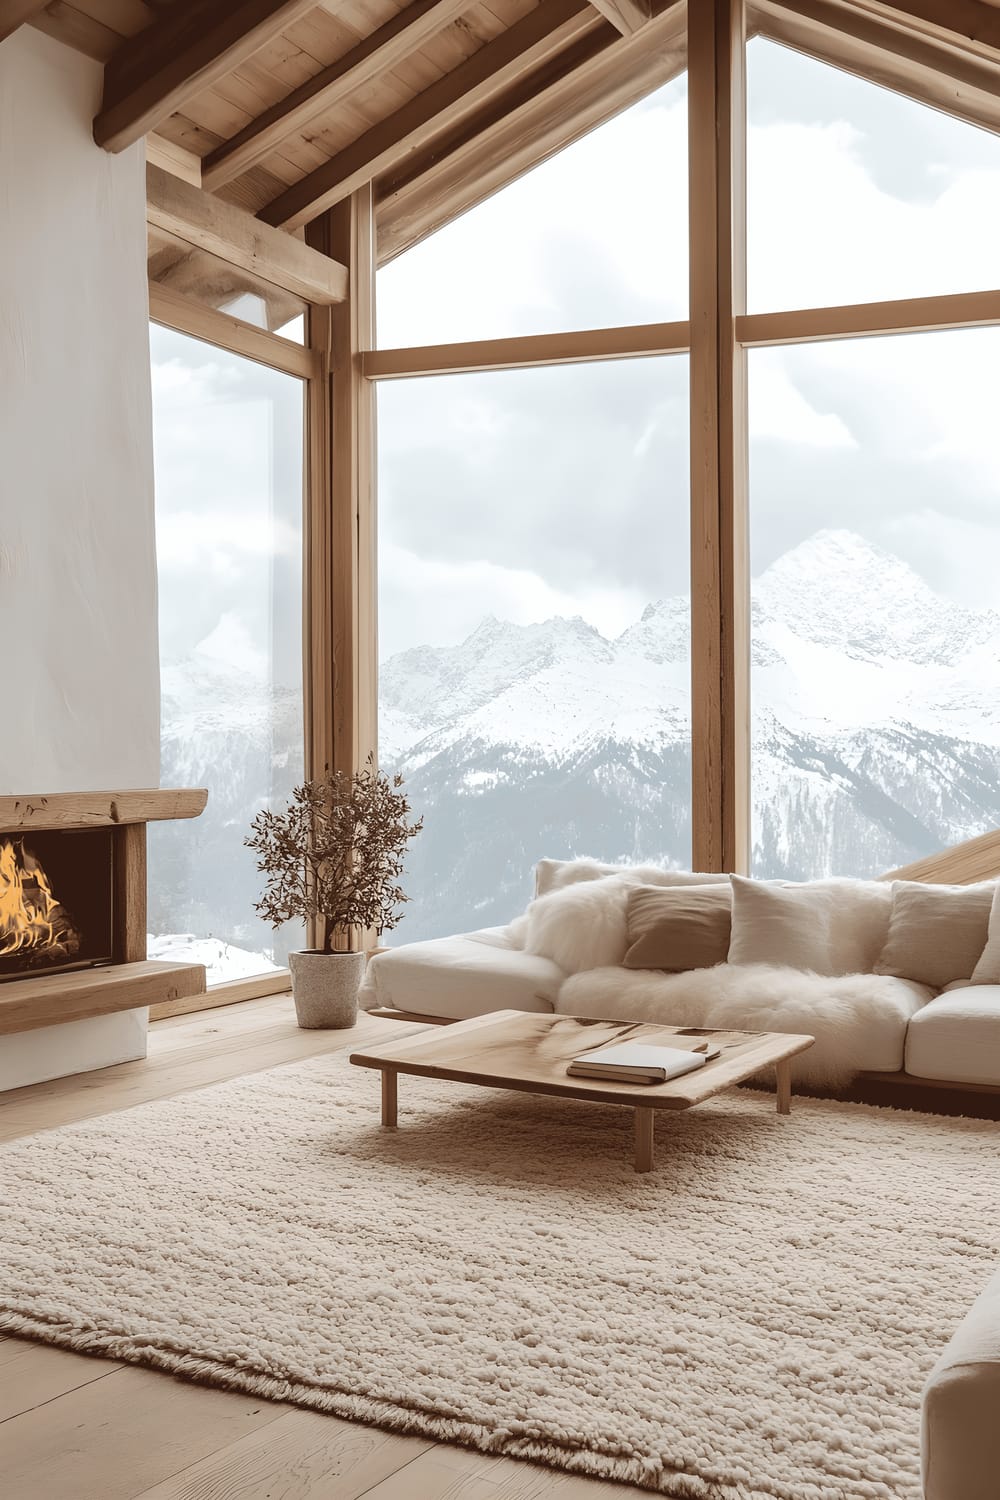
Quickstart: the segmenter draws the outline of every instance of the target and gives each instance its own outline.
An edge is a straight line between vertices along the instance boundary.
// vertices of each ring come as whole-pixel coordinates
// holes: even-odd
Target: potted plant
[[[275,928],[296,918],[311,923],[320,947],[289,954],[293,996],[300,1028],[345,1028],[356,1024],[358,991],[366,960],[360,945],[364,932],[391,930],[400,921],[399,905],[408,899],[399,884],[407,842],[421,830],[424,821],[409,822],[410,805],[401,791],[402,776],[378,773],[371,756],[365,768],[353,775],[338,771],[295,787],[285,812],[260,811],[253,820],[245,845],[257,853],[257,869],[266,876],[263,896],[254,909]]]

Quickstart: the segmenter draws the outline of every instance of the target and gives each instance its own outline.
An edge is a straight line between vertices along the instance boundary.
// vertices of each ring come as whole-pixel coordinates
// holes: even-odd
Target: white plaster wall
[[[0,704],[0,793],[96,790],[159,784],[159,692],[153,499],[152,432],[146,287],[144,152],[141,144],[114,156],[93,144],[92,121],[100,100],[101,66],[26,26],[0,45],[0,648],[3,664]]]
[[[91,125],[101,95],[101,66],[26,26],[0,45],[0,653],[0,793],[34,793],[156,786],[159,780],[159,680],[145,231],[144,151],[141,144],[115,157],[94,145]],[[147,1010],[137,1010],[5,1037],[0,1048],[0,1090],[145,1056]]]

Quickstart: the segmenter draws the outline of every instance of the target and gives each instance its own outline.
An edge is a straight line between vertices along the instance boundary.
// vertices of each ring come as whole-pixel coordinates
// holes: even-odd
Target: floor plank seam
[[[408,1469],[414,1464],[426,1457],[427,1453],[432,1453],[437,1447],[444,1446],[437,1443],[430,1443],[419,1453],[415,1454],[397,1469],[393,1470],[390,1475],[384,1476],[358,1494],[354,1500],[363,1500],[374,1492],[390,1478],[395,1481]]]
[[[96,1384],[112,1375],[118,1374],[127,1367],[119,1366],[114,1369],[83,1379],[79,1384],[67,1388],[50,1397],[0,1419],[0,1427],[28,1415],[33,1412],[55,1403],[87,1386]]]

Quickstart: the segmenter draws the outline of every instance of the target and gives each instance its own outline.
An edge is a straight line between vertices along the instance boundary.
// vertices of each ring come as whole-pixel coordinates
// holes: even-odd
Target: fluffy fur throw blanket
[[[802,1084],[828,1090],[847,1086],[860,1070],[901,1068],[908,1018],[935,993],[922,984],[872,972],[888,931],[891,888],[872,881],[832,880],[809,883],[816,919],[827,930],[835,967],[822,975],[796,965],[796,958],[779,953],[773,962],[748,962],[675,973],[623,968],[628,939],[626,906],[629,890],[642,883],[669,886],[725,882],[729,877],[658,870],[649,866],[617,870],[584,860],[564,863],[541,862],[541,893],[506,931],[512,944],[553,961],[567,976],[556,997],[556,1010],[568,1015],[614,1017],[653,1023],[812,1034],[816,1044],[793,1060],[793,1077]]]
[[[801,1085],[823,1089],[843,1088],[870,1063],[871,1054],[900,1055],[908,1018],[933,995],[928,987],[896,978],[863,974],[829,977],[777,966],[724,964],[711,968],[674,974],[614,967],[597,968],[569,976],[560,988],[556,1008],[564,1014],[598,1017],[619,1013],[631,1020],[653,1023],[812,1034],[816,1044],[792,1060],[793,1077]]]

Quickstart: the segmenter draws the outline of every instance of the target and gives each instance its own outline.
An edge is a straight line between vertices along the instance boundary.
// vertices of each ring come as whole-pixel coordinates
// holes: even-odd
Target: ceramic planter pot
[[[313,950],[289,953],[293,995],[299,1028],[308,1029],[346,1029],[355,1025],[357,1017],[357,997],[364,970],[365,956],[362,952],[325,952]]]

